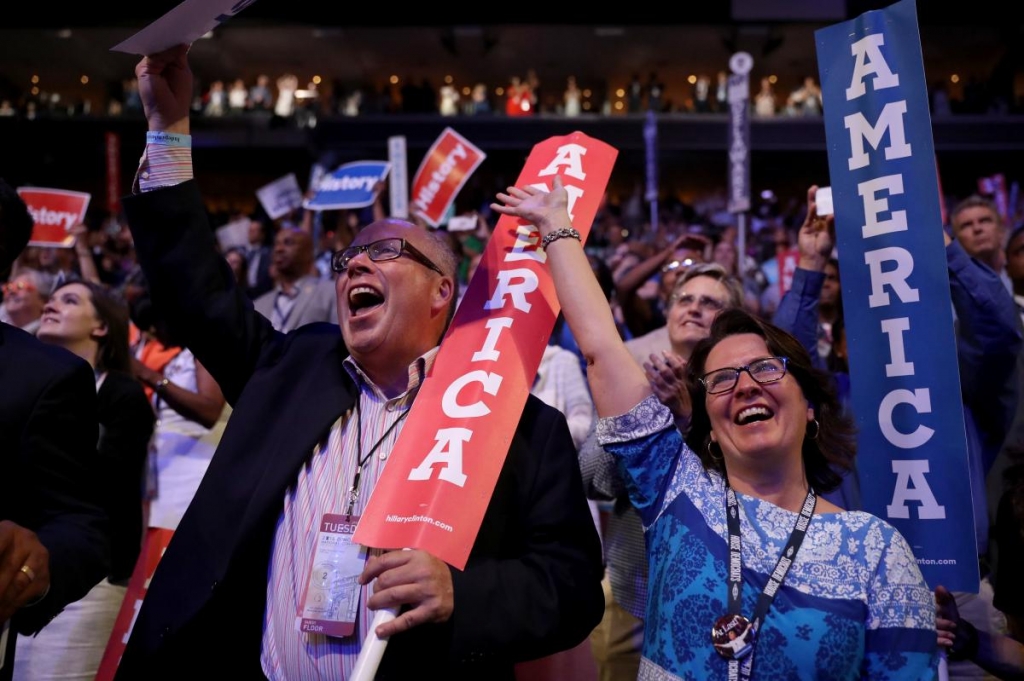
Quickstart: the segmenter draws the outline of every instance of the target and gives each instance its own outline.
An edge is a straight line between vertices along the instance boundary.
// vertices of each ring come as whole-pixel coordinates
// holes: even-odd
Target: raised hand
[[[543,237],[553,230],[572,226],[568,211],[568,193],[564,188],[560,175],[555,175],[550,192],[530,186],[523,188],[509,187],[506,193],[500,193],[496,195],[501,203],[492,203],[490,208],[499,213],[519,218],[538,229]]]
[[[660,354],[651,353],[649,361],[643,363],[644,372],[654,394],[674,415],[677,423],[688,423],[692,412],[689,393],[686,387],[685,379],[687,362],[674,353],[666,351]]]
[[[815,271],[822,271],[830,256],[834,245],[834,215],[817,216],[816,194],[818,189],[817,185],[813,185],[808,189],[807,198],[807,216],[798,233],[798,246],[800,254],[798,264],[799,268]]]
[[[187,61],[188,45],[179,45],[156,54],[147,56],[140,61],[135,70],[139,86],[139,92],[150,131],[162,131],[172,133],[189,134],[189,113],[193,89],[193,77]]]

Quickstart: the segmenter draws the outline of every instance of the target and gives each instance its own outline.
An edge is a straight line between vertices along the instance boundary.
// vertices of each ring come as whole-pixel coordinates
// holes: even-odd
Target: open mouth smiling
[[[774,412],[765,406],[760,405],[745,408],[738,412],[734,420],[736,424],[741,426],[770,419],[774,416]]]
[[[351,288],[349,292],[349,305],[351,316],[355,318],[368,313],[383,304],[384,298],[380,292],[368,286],[360,285]]]

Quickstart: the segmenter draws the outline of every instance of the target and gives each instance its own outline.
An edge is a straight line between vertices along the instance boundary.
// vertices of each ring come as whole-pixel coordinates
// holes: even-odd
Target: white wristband
[[[191,135],[174,133],[168,133],[164,131],[147,131],[146,136],[147,144],[157,144],[165,146],[184,147],[191,148]]]

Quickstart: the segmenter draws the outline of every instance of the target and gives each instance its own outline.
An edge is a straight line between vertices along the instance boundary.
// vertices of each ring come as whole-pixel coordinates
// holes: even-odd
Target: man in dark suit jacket
[[[272,252],[267,242],[266,224],[255,217],[251,217],[249,225],[249,242],[246,249],[247,267],[247,295],[254,300],[271,290],[274,284],[270,271]]]
[[[19,329],[0,322],[0,465],[4,466],[0,478],[0,629],[11,628],[0,648],[0,680],[11,678],[16,633],[33,634],[40,630],[68,604],[82,597],[107,574],[109,555],[106,517],[99,504],[96,397],[95,379],[87,363],[66,350],[46,345]],[[33,222],[22,200],[0,179],[0,277],[4,277],[28,241]]]
[[[118,680],[206,677],[240,679],[345,678],[351,669],[373,610],[398,606],[401,614],[375,631],[389,641],[376,678],[512,679],[516,661],[539,657],[580,644],[602,617],[600,543],[585,498],[569,430],[562,414],[533,398],[528,400],[465,570],[457,571],[422,550],[390,551],[371,556],[358,580],[361,588],[356,634],[336,638],[299,632],[295,627],[322,512],[345,513],[357,468],[365,479],[353,512],[358,515],[391,446],[364,436],[363,426],[400,423],[436,353],[436,347],[454,311],[456,260],[439,236],[400,220],[381,220],[365,228],[335,261],[341,334],[335,324],[313,323],[286,335],[276,332],[236,287],[215,246],[191,172],[187,116],[192,82],[183,46],[142,60],[137,69],[150,131],[134,194],[124,204],[154,301],[217,380],[234,409],[213,461],[153,578],[118,670]],[[152,167],[182,170],[154,179]],[[391,238],[392,251],[367,246]]]

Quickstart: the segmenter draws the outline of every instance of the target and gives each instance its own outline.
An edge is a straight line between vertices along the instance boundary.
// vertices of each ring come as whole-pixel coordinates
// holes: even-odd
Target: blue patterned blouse
[[[895,680],[935,679],[938,658],[933,596],[922,577],[909,545],[894,527],[865,512],[815,514],[799,552],[762,625],[754,655],[752,679]],[[616,456],[632,500],[643,518],[650,568],[645,637],[639,679],[726,679],[728,663],[713,650],[710,639],[713,622],[727,612],[727,536],[724,479],[716,472],[706,470],[696,454],[684,444],[668,410],[651,395],[623,416],[601,419],[598,426],[599,442]],[[797,514],[753,497],[737,494],[741,508],[743,611],[750,618],[757,599],[791,533]]]

